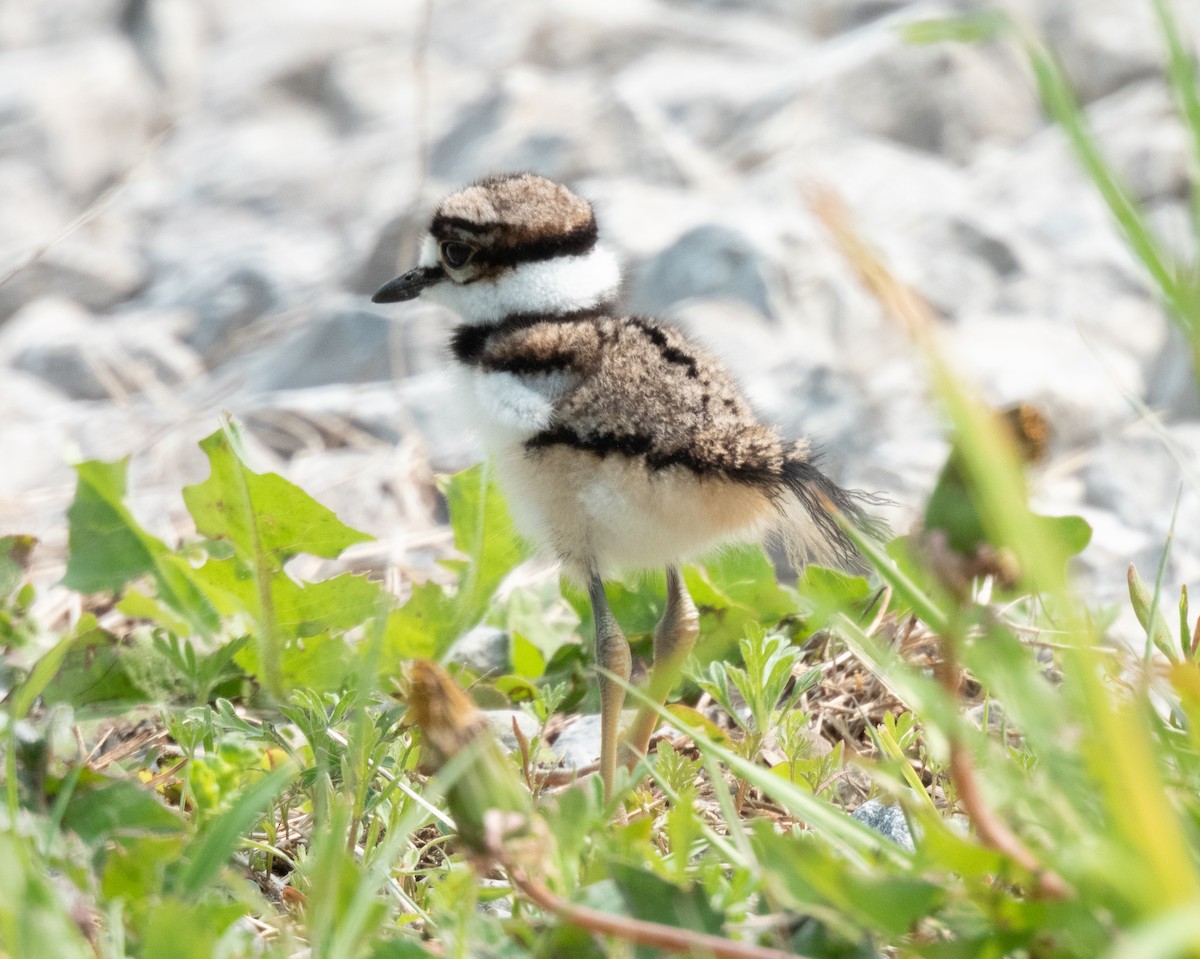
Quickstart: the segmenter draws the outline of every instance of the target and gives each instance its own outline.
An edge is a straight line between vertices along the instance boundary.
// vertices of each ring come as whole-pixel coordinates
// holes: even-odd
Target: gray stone
[[[1088,103],[1113,92],[1127,84],[1155,73],[1161,61],[1161,40],[1150,4],[1129,4],[1121,0],[1066,0],[1044,4],[1036,0],[1016,0],[1012,8],[1025,16],[1052,50],[1068,75],[1071,85],[1082,102]],[[1187,4],[1172,4],[1179,11]],[[1195,19],[1194,14],[1185,17],[1185,21]]]
[[[11,354],[13,367],[35,375],[74,399],[91,400],[122,398],[149,388],[172,385],[194,377],[199,367],[196,357],[173,337],[167,327],[148,327],[138,316],[126,317],[122,323],[98,324],[89,312],[70,300],[46,297],[30,303],[11,319],[0,339],[0,353]]]
[[[282,297],[269,272],[259,266],[237,261],[210,261],[201,264],[189,275],[179,275],[181,286],[161,291],[155,300],[192,309],[195,315],[194,325],[186,334],[187,342],[200,353],[208,367],[214,367],[243,352],[254,341],[245,336],[248,327],[261,317],[280,308]]]
[[[181,111],[195,106],[203,71],[206,49],[213,37],[213,11],[190,0],[126,0],[121,19],[121,26],[130,39],[145,69],[166,95],[174,110]]]
[[[511,919],[513,912],[513,903],[512,896],[508,894],[501,895],[494,898],[483,893],[477,906],[478,912],[496,919],[503,920]],[[490,889],[503,890],[507,893],[511,892],[512,884],[508,879],[491,879],[482,877],[477,880],[481,891]]]
[[[874,830],[908,851],[914,851],[915,847],[905,814],[899,804],[893,803],[886,804],[878,799],[870,799],[860,805],[852,814],[853,818]]]
[[[18,157],[0,157],[0,207],[6,211],[0,227],[0,277],[7,277],[0,285],[0,324],[27,303],[41,296],[67,297],[95,312],[107,312],[133,295],[146,283],[146,265],[140,254],[134,218],[110,207],[86,222],[79,223],[75,205],[53,186],[51,171],[35,168]]]
[[[481,710],[481,714],[488,724],[489,728],[505,750],[509,752],[518,751],[520,747],[513,730],[514,721],[527,742],[539,733],[539,723],[526,712],[519,710]]]
[[[587,714],[580,716],[560,733],[549,748],[556,755],[563,766],[567,768],[580,768],[596,761],[600,753],[600,718],[598,714]]]
[[[1196,358],[1183,332],[1176,326],[1172,325],[1160,349],[1148,367],[1146,401],[1153,408],[1163,411],[1169,419],[1184,418],[1194,420],[1200,416],[1200,394],[1198,390]]]
[[[464,634],[452,643],[446,654],[446,661],[467,667],[480,676],[496,676],[509,671],[509,661],[510,637],[506,631],[492,626],[480,625]]]
[[[802,6],[807,27],[820,36],[832,36],[860,27],[882,17],[892,14],[914,4],[916,0],[816,0]],[[782,3],[784,10],[795,5]]]
[[[1118,429],[1128,419],[1128,406],[1114,382],[1139,394],[1142,389],[1142,372],[1136,360],[1116,345],[1084,341],[1074,327],[1057,326],[1032,318],[994,313],[965,317],[948,340],[949,355],[956,371],[979,386],[987,403],[1000,408],[1022,401],[1031,402],[1048,416],[1056,442],[1068,446],[1091,443]],[[1019,362],[1012,354],[1014,347],[1020,350]]]
[[[1137,201],[1146,203],[1167,198],[1186,199],[1189,189],[1192,142],[1167,86],[1158,77],[1129,85],[1093,105],[1087,113],[1100,150],[1122,183]]]
[[[718,224],[707,224],[688,231],[655,257],[635,266],[630,284],[629,307],[636,312],[659,313],[681,301],[694,298],[725,297],[743,301],[764,315],[772,315],[770,291],[775,269],[761,249],[737,230]]]
[[[364,383],[390,379],[393,374],[392,349],[393,324],[378,314],[364,310],[340,309],[312,318],[306,326],[273,347],[262,358],[254,384],[255,388],[263,391],[293,389],[339,383]]]
[[[127,0],[57,0],[53,3],[45,3],[40,0],[8,0],[0,6],[0,50],[38,47],[94,36],[99,33],[114,32],[119,26]]]
[[[905,43],[894,25],[881,23],[857,36],[845,45],[838,60],[829,62],[819,81],[825,107],[837,122],[870,134],[892,139],[910,147],[962,161],[970,160],[986,142],[1014,143],[1023,140],[1043,124],[1038,106],[1026,85],[1018,81],[1023,74],[1020,62],[1005,47],[963,44],[914,45]]]
[[[22,155],[35,161],[50,174],[56,186],[75,200],[86,202],[146,154],[158,116],[150,83],[128,43],[116,35],[99,34],[38,49],[7,51],[0,60],[0,155]]]

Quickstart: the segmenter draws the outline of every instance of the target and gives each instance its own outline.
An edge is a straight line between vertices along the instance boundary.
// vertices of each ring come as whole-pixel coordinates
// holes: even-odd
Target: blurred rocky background
[[[445,0],[2,0],[0,23],[0,530],[41,536],[37,571],[48,580],[62,567],[75,460],[131,456],[130,483],[137,515],[163,536],[185,527],[179,488],[207,475],[195,444],[227,409],[247,423],[256,467],[281,472],[379,540],[362,562],[394,568],[423,565],[448,543],[433,474],[462,468],[478,455],[469,433],[449,416],[442,350],[453,318],[431,306],[373,307],[368,294],[411,263],[428,212],[441,195],[485,173],[524,168],[567,181],[596,203],[604,236],[626,262],[628,305],[672,317],[725,355],[766,417],[819,443],[837,479],[891,495],[898,529],[911,523],[946,453],[944,431],[908,342],[855,280],[806,206],[806,189],[818,182],[842,195],[864,235],[938,311],[946,347],[990,402],[1030,401],[1048,414],[1055,434],[1036,484],[1041,511],[1082,513],[1096,529],[1078,572],[1095,600],[1118,601],[1130,559],[1152,578],[1182,484],[1168,587],[1200,582],[1200,504],[1190,483],[1200,451],[1200,406],[1186,352],[1057,129],[1045,122],[1021,54],[1004,44],[910,46],[903,25],[971,8],[923,0],[557,0],[553,3]],[[1161,78],[1162,46],[1148,0],[1019,0],[1007,8],[1033,26],[1061,58],[1111,160],[1166,235],[1188,244],[1187,141]],[[1135,412],[1130,396],[1161,413],[1165,437]],[[1200,11],[1174,4],[1195,37]]]

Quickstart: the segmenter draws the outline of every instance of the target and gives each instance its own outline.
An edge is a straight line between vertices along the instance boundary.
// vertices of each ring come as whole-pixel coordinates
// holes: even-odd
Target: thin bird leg
[[[645,693],[661,707],[679,679],[683,665],[693,649],[699,630],[699,616],[695,605],[687,591],[678,567],[667,566],[667,597],[665,613],[656,628],[654,638],[654,662],[645,687]],[[660,723],[659,714],[644,704],[626,734],[624,741],[623,759],[630,768],[646,753],[651,735]]]
[[[631,672],[631,655],[628,642],[612,614],[607,602],[602,581],[597,573],[592,572],[589,581],[589,593],[595,626],[596,638],[595,660],[597,665],[627,681]],[[625,688],[602,675],[599,680],[601,707],[601,742],[600,771],[606,801],[612,798],[615,777],[620,716],[625,697]]]

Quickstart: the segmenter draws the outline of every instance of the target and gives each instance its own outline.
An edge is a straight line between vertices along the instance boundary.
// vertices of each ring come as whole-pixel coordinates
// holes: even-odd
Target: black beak
[[[417,267],[383,285],[372,297],[372,302],[379,303],[401,302],[416,298],[425,287],[437,283],[446,277],[441,265],[431,267]]]

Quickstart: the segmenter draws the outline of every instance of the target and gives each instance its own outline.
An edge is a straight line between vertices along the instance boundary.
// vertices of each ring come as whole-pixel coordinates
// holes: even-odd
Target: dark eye
[[[466,265],[473,255],[475,251],[473,247],[465,243],[454,241],[445,241],[440,246],[441,256],[446,265],[452,268],[460,268]]]

